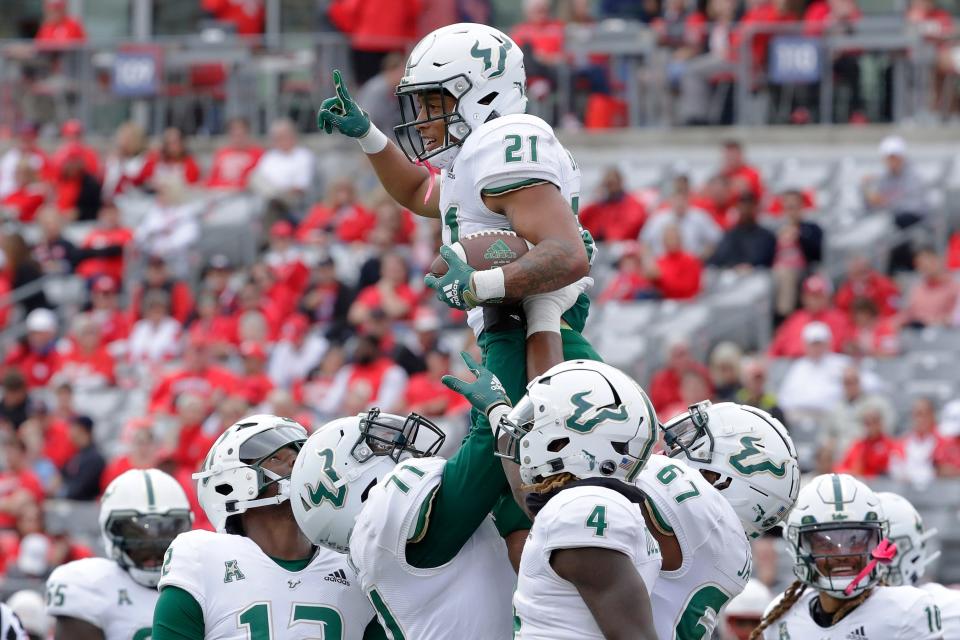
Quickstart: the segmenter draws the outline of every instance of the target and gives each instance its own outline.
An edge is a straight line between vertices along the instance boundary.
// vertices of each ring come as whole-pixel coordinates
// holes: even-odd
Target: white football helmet
[[[800,475],[795,447],[784,425],[765,411],[751,406],[727,402],[714,405],[707,401],[690,407],[688,412],[675,417],[662,427],[668,454],[672,457],[686,455],[689,466],[720,475],[713,484],[735,509],[749,538],[756,538],[782,520],[796,502],[800,483]]]
[[[24,629],[29,637],[35,637],[41,639],[45,639],[49,637],[54,625],[54,619],[46,614],[46,605],[43,597],[35,591],[26,589],[16,592],[9,597],[6,604],[20,620]],[[7,638],[1,634],[0,638]]]
[[[192,478],[198,481],[198,500],[208,518],[218,532],[226,532],[229,518],[243,513],[251,508],[280,504],[289,499],[289,479],[262,467],[262,462],[284,447],[299,448],[308,436],[306,429],[294,420],[273,415],[259,414],[241,419],[226,430],[213,444],[199,472],[193,474]],[[263,496],[264,491],[274,484],[279,486],[274,496]]]
[[[531,484],[558,473],[569,472],[578,478],[601,477],[631,482],[646,464],[656,440],[658,420],[649,398],[636,382],[624,373],[606,363],[576,359],[556,365],[530,382],[526,394],[497,426],[497,440],[505,433],[508,437],[506,450],[497,453],[519,464],[522,481]]]
[[[743,591],[731,600],[722,610],[718,627],[721,640],[737,640],[741,637],[746,637],[742,632],[748,633],[758,625],[763,616],[766,609],[773,600],[774,596],[768,588],[756,578],[751,578],[744,587]]]
[[[931,553],[927,544],[938,533],[936,528],[925,529],[921,516],[906,498],[891,492],[877,492],[877,496],[880,500],[884,514],[889,523],[889,537],[897,545],[897,553],[893,561],[888,567],[886,582],[893,586],[909,585],[916,586],[924,575],[926,567],[935,561],[940,555],[940,551]]]
[[[171,476],[157,469],[128,470],[116,478],[107,487],[101,500],[99,523],[106,554],[127,571],[133,580],[147,588],[157,588],[164,555],[176,536],[191,529],[193,520],[187,496],[178,482]]]
[[[442,168],[452,162],[463,142],[472,131],[487,121],[500,116],[525,112],[527,99],[525,93],[526,80],[522,51],[507,35],[492,27],[483,24],[461,23],[440,28],[430,33],[419,42],[409,56],[404,75],[395,91],[400,103],[402,124],[394,128],[398,143],[412,162],[428,160]],[[418,119],[421,109],[417,97],[425,98],[431,93],[435,95],[450,94],[456,101],[451,111]],[[445,138],[442,145],[428,152],[416,128],[417,124],[441,119],[445,122]]]
[[[444,434],[430,421],[414,413],[406,417],[382,413],[376,408],[368,413],[334,420],[321,427],[305,442],[298,456],[291,475],[292,510],[301,531],[314,543],[342,553],[348,552],[350,535],[371,490],[403,460],[413,457],[434,456],[444,442]]]
[[[799,580],[838,599],[850,599],[877,584],[886,572],[879,563],[847,594],[846,589],[871,560],[873,551],[888,534],[889,529],[879,498],[866,484],[847,474],[825,474],[816,477],[801,490],[795,507],[788,517],[784,536],[794,556],[794,572]]]
[[[12,640],[29,640],[26,631],[24,630],[20,620],[8,605],[0,602],[0,638]]]

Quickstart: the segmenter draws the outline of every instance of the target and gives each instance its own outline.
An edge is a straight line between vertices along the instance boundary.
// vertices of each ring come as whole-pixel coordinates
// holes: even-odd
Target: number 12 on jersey
[[[342,640],[343,634],[343,620],[339,612],[335,609],[323,606],[302,604],[294,604],[291,617],[291,626],[299,623],[321,625],[322,629],[320,637],[324,640]],[[239,613],[237,621],[239,628],[247,630],[249,640],[274,640],[271,619],[271,604],[267,602],[259,602],[249,606]]]

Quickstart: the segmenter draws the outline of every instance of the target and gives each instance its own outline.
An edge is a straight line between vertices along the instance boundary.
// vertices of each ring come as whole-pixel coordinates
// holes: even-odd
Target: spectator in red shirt
[[[257,35],[263,33],[265,20],[265,5],[264,0],[202,0],[202,7],[204,11],[211,15],[217,20],[232,23],[235,27],[238,35]]]
[[[851,257],[847,264],[846,279],[839,287],[835,299],[835,307],[847,313],[852,313],[853,301],[858,298],[866,298],[872,301],[882,317],[890,317],[896,314],[900,296],[900,291],[895,283],[873,268],[868,257],[859,253]]]
[[[105,346],[118,341],[126,340],[132,327],[132,321],[130,315],[120,308],[119,297],[119,281],[109,276],[101,276],[96,278],[91,286],[91,312],[100,328],[103,342]]]
[[[822,322],[830,329],[832,341],[832,351],[841,353],[850,335],[850,320],[846,314],[831,306],[830,300],[831,286],[829,281],[821,275],[816,274],[807,278],[803,284],[801,298],[802,307],[790,315],[777,330],[768,350],[768,354],[773,357],[799,358],[805,354],[805,345],[802,334],[805,326],[812,322]]]
[[[404,259],[397,253],[387,253],[381,257],[380,278],[378,282],[361,290],[353,304],[348,315],[350,323],[357,326],[366,322],[373,310],[378,309],[383,311],[390,320],[407,320],[411,318],[417,302],[417,295],[408,284],[408,270]]]
[[[102,342],[100,329],[91,315],[82,313],[73,322],[70,344],[61,357],[55,376],[56,382],[68,382],[72,388],[81,390],[102,389],[115,385],[115,364],[114,359]]]
[[[15,188],[0,201],[0,207],[7,209],[22,223],[29,223],[33,221],[39,208],[43,205],[47,197],[48,190],[44,184],[37,179],[37,172],[28,161],[23,160],[17,164],[15,172]]]
[[[101,170],[99,154],[96,149],[84,143],[84,133],[83,124],[78,120],[72,119],[65,122],[60,129],[63,142],[50,158],[51,169],[55,172],[59,171],[60,167],[71,154],[79,154],[82,158],[85,171],[98,180],[101,178]]]
[[[448,353],[438,350],[431,350],[426,355],[427,371],[412,375],[408,382],[405,394],[406,412],[414,412],[427,417],[448,417],[466,413],[470,408],[463,395],[453,392],[442,383],[441,378],[445,375],[450,374],[450,358]]]
[[[50,411],[45,402],[37,402],[30,421],[35,423],[41,431],[44,444],[43,449],[43,456],[48,459],[59,469],[63,468],[76,452],[76,448],[69,437],[69,421],[74,415],[64,416],[54,411]],[[67,383],[59,383],[56,387],[58,395],[72,394],[72,387]]]
[[[146,138],[144,131],[140,126],[132,122],[126,122],[119,126],[114,136],[113,149],[105,159],[104,165],[103,188],[103,195],[106,200],[110,201],[117,195],[136,185],[145,162]]]
[[[935,250],[929,247],[925,247],[917,251],[914,260],[916,270],[921,277],[908,294],[906,304],[899,318],[902,325],[917,328],[929,326],[945,326],[952,322],[954,310],[960,297],[960,285],[944,268],[943,260]]]
[[[60,164],[56,168],[54,185],[54,202],[61,215],[70,220],[89,221],[95,219],[101,205],[101,185],[96,176],[86,171],[83,147],[69,147],[64,150]]]
[[[899,349],[898,338],[898,329],[893,317],[881,317],[875,304],[870,298],[858,298],[853,301],[851,308],[852,328],[851,346],[852,356],[887,357],[896,355]]]
[[[57,343],[58,321],[56,315],[48,309],[39,308],[32,311],[26,318],[27,337],[25,342],[19,344],[8,352],[5,365],[17,367],[24,373],[28,388],[44,387],[60,365],[61,357],[56,347]]]
[[[250,175],[256,166],[264,151],[250,136],[248,121],[240,117],[236,117],[229,120],[227,126],[227,144],[215,153],[210,173],[205,183],[207,187],[226,190],[241,190],[246,189]]]
[[[352,52],[352,66],[357,87],[380,72],[383,58],[391,52],[405,50],[416,37],[416,24],[423,5],[422,0],[335,0],[329,6],[328,12],[331,22],[342,32],[349,35]]]
[[[289,301],[273,300],[283,308],[292,307],[293,301],[301,296],[306,288],[310,275],[301,249],[294,241],[294,228],[289,222],[283,220],[273,223],[270,230],[269,248],[264,257],[264,261],[271,271],[276,282],[287,289],[287,295],[293,299]]]
[[[603,175],[601,186],[602,197],[597,201],[580,210],[579,218],[582,225],[591,232],[596,241],[620,241],[637,239],[647,217],[647,213],[643,204],[624,190],[622,173],[615,167],[609,167]]]
[[[351,362],[339,371],[326,397],[319,408],[321,413],[344,415],[355,414],[375,406],[387,412],[397,411],[402,407],[407,380],[406,373],[390,358],[384,354],[380,338],[373,335],[362,335],[357,337]]]
[[[171,301],[171,314],[180,324],[185,324],[193,310],[194,302],[193,297],[187,284],[174,278],[170,273],[164,256],[152,255],[148,259],[143,283],[137,283],[131,297],[131,310],[134,318],[139,319],[143,315],[142,302],[144,297],[150,290],[162,290],[169,294]]]
[[[722,173],[710,177],[699,193],[690,198],[689,204],[710,214],[718,226],[722,229],[728,229],[736,222],[731,214],[731,208],[730,203],[732,198],[729,180]]]
[[[728,140],[723,143],[723,157],[721,169],[721,174],[728,179],[730,186],[730,199],[728,203],[728,207],[736,206],[740,195],[746,192],[752,192],[758,202],[762,202],[764,194],[764,187],[762,178],[758,170],[746,163],[741,143],[735,140]]]
[[[45,48],[56,48],[73,43],[83,43],[86,39],[86,33],[81,22],[67,14],[66,0],[45,0],[43,20],[34,40]]]
[[[645,274],[645,262],[651,261],[650,257],[645,258],[646,248],[638,243],[627,244],[617,264],[617,271],[598,298],[600,302],[635,300],[639,298],[648,297],[653,286]]]
[[[176,400],[177,438],[173,453],[173,460],[178,467],[183,470],[196,471],[200,466],[216,437],[204,432],[203,424],[210,413],[209,398],[202,394],[188,391],[179,395]]]
[[[145,418],[130,420],[123,428],[126,453],[116,457],[109,462],[101,478],[101,491],[105,490],[112,480],[128,470],[135,469],[147,469],[156,467],[158,461],[157,448],[151,421]]]
[[[870,478],[889,474],[891,457],[900,452],[901,445],[888,434],[887,415],[883,406],[869,399],[864,401],[859,410],[859,417],[865,429],[864,437],[853,442],[833,472],[844,473]]]
[[[0,471],[0,529],[5,529],[13,527],[21,510],[31,503],[41,503],[45,497],[42,482],[30,468],[26,456],[26,447],[14,434],[9,434],[4,437],[3,443],[4,465]]]
[[[315,204],[309,211],[306,217],[299,225],[297,231],[297,238],[302,242],[323,243],[333,232],[344,242],[352,242],[364,240],[366,235],[376,224],[376,215],[359,203],[354,182],[348,178],[342,178],[333,182],[328,189],[325,202]]]
[[[376,246],[396,247],[402,245],[409,245],[413,240],[416,229],[416,224],[410,211],[402,208],[390,196],[385,196],[373,203],[374,224],[362,240]],[[338,235],[342,235],[338,228]]]
[[[80,261],[75,271],[79,275],[91,280],[99,276],[107,276],[116,281],[122,280],[124,271],[124,249],[133,238],[132,230],[121,226],[120,213],[115,204],[108,202],[102,205],[97,217],[97,224],[86,236],[81,246],[82,250],[93,255]]]
[[[705,380],[709,380],[709,371],[707,367],[693,359],[690,353],[689,344],[685,338],[673,338],[668,346],[666,366],[655,374],[651,380],[650,391],[651,401],[656,407],[673,405],[681,401],[681,395],[680,388],[683,375],[691,372],[702,376]]]
[[[710,399],[711,393],[709,380],[696,371],[688,371],[682,374],[680,381],[680,394],[676,402],[664,406],[658,410],[658,416],[667,421],[687,411],[691,405]]]
[[[251,406],[257,406],[266,400],[267,396],[274,388],[273,382],[266,372],[266,366],[267,355],[264,349],[260,344],[253,342],[243,342],[240,347],[240,354],[243,360],[243,372],[240,383],[240,392]]]
[[[187,148],[182,131],[175,127],[169,127],[163,133],[159,149],[153,150],[147,154],[143,167],[135,181],[137,185],[146,185],[152,189],[157,190],[160,183],[170,178],[175,180],[182,184],[196,184],[200,178],[200,171],[198,166]]]
[[[685,252],[679,228],[675,225],[668,225],[663,232],[663,240],[665,252],[650,265],[646,273],[662,298],[667,299],[689,299],[694,297],[699,293],[702,264],[696,256]]]
[[[899,449],[896,456],[891,461],[891,475],[899,481],[912,484],[917,487],[927,486],[936,476],[954,473],[955,451],[952,443],[938,433],[937,422],[937,408],[934,401],[928,397],[919,397],[914,400],[911,410],[912,425],[910,431],[898,441]]]
[[[532,53],[533,61],[548,65],[555,65],[563,61],[564,57],[563,51],[565,26],[563,22],[550,16],[550,0],[525,0],[524,5],[524,12],[526,20],[516,25],[510,34],[515,43],[524,50],[525,54]]]
[[[210,346],[206,337],[191,336],[184,351],[182,367],[167,374],[158,381],[150,395],[149,412],[173,413],[177,398],[184,393],[192,393],[198,395],[207,402],[215,402],[217,398],[237,388],[237,377],[228,370],[211,363]]]

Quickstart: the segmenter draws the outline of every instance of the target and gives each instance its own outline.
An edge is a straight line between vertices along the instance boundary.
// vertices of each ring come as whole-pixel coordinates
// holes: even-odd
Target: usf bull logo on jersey
[[[729,460],[731,466],[744,475],[751,475],[766,472],[780,478],[785,476],[786,469],[784,464],[776,465],[755,445],[762,440],[757,437],[745,436],[739,442],[744,448],[738,453],[731,456]]]
[[[586,391],[574,394],[571,401],[575,409],[566,420],[566,427],[579,433],[589,433],[602,423],[606,421],[617,422],[624,422],[628,420],[628,413],[626,407],[621,403],[614,409],[607,407],[598,407],[590,403],[587,397],[592,392]]]
[[[338,509],[343,507],[348,488],[346,484],[340,484],[340,479],[333,467],[333,453],[329,448],[316,452],[323,461],[323,471],[316,484],[305,483],[312,506],[302,500],[304,508],[308,511],[312,508],[320,505],[324,499],[329,500]]]

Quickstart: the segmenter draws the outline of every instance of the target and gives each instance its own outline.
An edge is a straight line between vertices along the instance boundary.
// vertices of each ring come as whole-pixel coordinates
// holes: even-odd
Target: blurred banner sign
[[[162,50],[156,46],[134,46],[122,47],[117,51],[113,65],[112,84],[112,92],[119,97],[137,98],[154,97],[160,92],[162,77],[161,68],[162,58]]]
[[[819,38],[791,36],[780,36],[772,39],[770,47],[769,80],[775,84],[803,84],[819,82],[821,74],[821,54]]]

